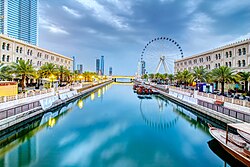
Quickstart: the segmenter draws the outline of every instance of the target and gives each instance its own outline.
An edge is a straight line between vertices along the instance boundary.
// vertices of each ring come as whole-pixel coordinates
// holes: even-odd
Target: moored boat
[[[228,132],[228,129],[227,131],[213,127],[210,124],[209,126],[209,131],[212,136],[217,140],[224,149],[234,157],[240,161],[247,166],[250,166],[250,153],[249,148],[250,144],[245,141],[238,135],[233,134]],[[227,125],[237,129],[238,126],[235,126],[235,124],[229,124]],[[241,127],[240,131],[244,131],[243,129],[245,128]]]

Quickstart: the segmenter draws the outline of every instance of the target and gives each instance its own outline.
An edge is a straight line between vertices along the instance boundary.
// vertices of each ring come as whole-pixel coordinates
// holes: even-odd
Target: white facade
[[[53,63],[59,66],[63,65],[65,67],[71,71],[73,70],[73,59],[47,50],[41,48],[13,38],[11,38],[1,34],[0,37],[0,62],[6,64],[10,64],[13,62],[18,62],[20,59],[28,61],[37,69],[38,69],[44,64],[47,62],[49,63]]]
[[[175,61],[174,68],[175,73],[178,71],[182,71],[186,69],[191,71],[195,66],[203,66],[209,70],[220,67],[221,66],[227,66],[232,68],[236,70],[237,72],[242,71],[250,71],[250,39],[246,39],[246,40],[241,41],[231,44],[214,49],[209,51],[188,57]]]

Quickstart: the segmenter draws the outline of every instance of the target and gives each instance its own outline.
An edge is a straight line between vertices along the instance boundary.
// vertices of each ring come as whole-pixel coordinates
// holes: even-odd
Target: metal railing
[[[236,111],[225,107],[220,105],[214,104],[200,100],[198,100],[198,104],[202,106],[213,110],[224,114],[240,120],[250,123],[250,113],[240,112],[242,111]]]
[[[22,105],[12,108],[1,111],[0,112],[0,120],[16,115],[22,113],[26,111],[31,110],[40,106],[40,105],[39,101],[35,101],[37,102],[34,102],[27,104]]]

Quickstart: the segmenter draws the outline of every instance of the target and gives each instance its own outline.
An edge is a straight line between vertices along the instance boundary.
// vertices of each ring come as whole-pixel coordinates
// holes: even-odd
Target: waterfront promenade
[[[55,91],[54,89],[49,89],[45,91],[47,92],[37,94],[33,94],[33,96],[26,94],[24,97],[10,100],[12,98],[4,98],[9,100],[1,101],[0,116],[0,131],[6,129],[31,118],[49,111],[54,109],[74,99],[89,93],[94,90],[112,82],[111,80],[104,80],[104,81],[97,83],[81,84],[77,84],[73,86],[69,86],[64,88],[60,88]]]

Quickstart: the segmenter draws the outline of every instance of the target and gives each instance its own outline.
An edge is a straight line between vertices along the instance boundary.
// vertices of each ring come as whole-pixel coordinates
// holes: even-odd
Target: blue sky
[[[76,56],[76,63],[84,64],[84,70],[95,71],[95,59],[103,55],[105,56],[105,70],[107,74],[109,66],[113,66],[113,74],[130,75],[136,74],[137,66],[137,62],[140,58],[142,50],[147,43],[154,38],[163,36],[172,38],[180,44],[184,53],[184,56],[188,56],[215,48],[238,40],[245,39],[250,37],[250,0],[167,0],[40,0],[39,13],[39,46],[67,56]]]

